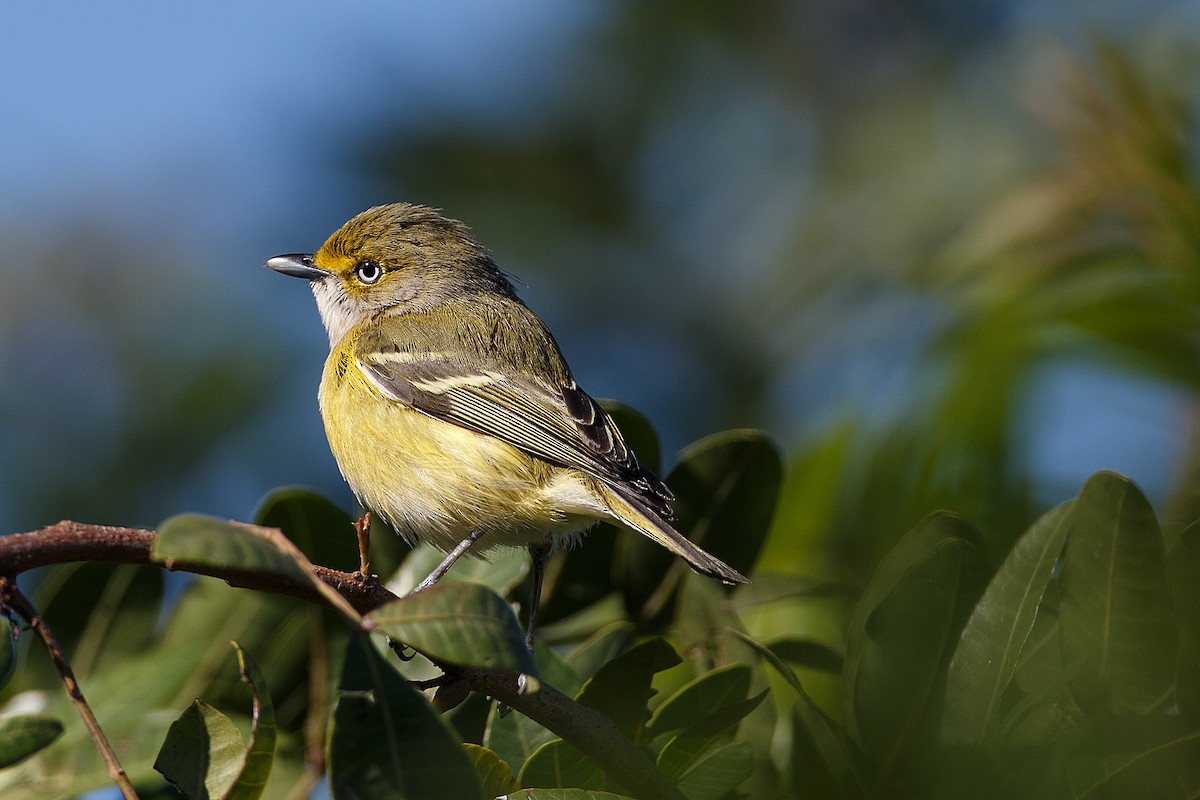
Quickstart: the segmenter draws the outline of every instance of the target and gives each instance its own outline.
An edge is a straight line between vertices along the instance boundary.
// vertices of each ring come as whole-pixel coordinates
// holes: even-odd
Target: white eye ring
[[[355,276],[359,282],[365,285],[370,285],[379,281],[383,273],[383,269],[377,261],[370,259],[365,259],[355,264],[354,271]]]

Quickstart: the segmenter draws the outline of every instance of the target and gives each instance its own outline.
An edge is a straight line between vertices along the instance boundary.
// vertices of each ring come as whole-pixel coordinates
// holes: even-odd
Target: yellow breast
[[[356,365],[348,348],[340,347],[331,352],[322,377],[319,400],[329,444],[342,473],[359,500],[411,541],[421,540],[448,550],[476,529],[485,532],[475,549],[485,550],[496,545],[526,545],[544,540],[549,535],[571,535],[584,530],[606,511],[574,472],[535,458],[498,439],[437,420],[381,394]]]

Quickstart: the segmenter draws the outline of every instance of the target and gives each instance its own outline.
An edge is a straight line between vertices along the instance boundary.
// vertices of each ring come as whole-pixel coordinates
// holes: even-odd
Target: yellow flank
[[[572,540],[601,517],[611,517],[611,512],[588,486],[593,481],[574,470],[559,467],[533,457],[501,440],[432,418],[381,394],[356,364],[351,350],[357,337],[349,335],[328,355],[320,387],[319,401],[329,443],[343,475],[360,501],[390,524],[412,544],[419,539],[447,551],[476,529],[485,532],[472,551],[504,545],[522,546],[550,539],[555,545]]]

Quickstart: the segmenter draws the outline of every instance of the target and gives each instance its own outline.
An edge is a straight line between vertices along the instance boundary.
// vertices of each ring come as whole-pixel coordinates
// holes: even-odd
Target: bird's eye
[[[357,263],[354,268],[354,274],[358,281],[365,285],[370,285],[376,283],[381,277],[383,273],[383,269],[377,261],[369,259],[365,259]]]

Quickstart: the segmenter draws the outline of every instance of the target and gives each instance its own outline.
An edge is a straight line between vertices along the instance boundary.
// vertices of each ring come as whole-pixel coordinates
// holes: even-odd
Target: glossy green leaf
[[[82,680],[126,659],[143,653],[154,643],[156,623],[161,612],[164,575],[159,567],[100,563],[75,563],[53,567],[41,577],[31,599],[53,631],[64,651],[71,654],[73,672]],[[60,691],[61,683],[42,648],[33,648],[27,654],[29,661],[10,691],[42,687]]]
[[[889,771],[904,767],[903,754],[924,747],[938,717],[946,670],[965,623],[991,574],[981,540],[975,530],[958,516],[940,512],[926,518],[888,553],[871,580],[850,621],[844,672],[847,729],[871,761],[886,773],[875,777],[883,786],[894,777]]]
[[[537,640],[535,644],[535,659],[538,665],[540,678],[568,696],[574,696],[582,686],[583,678],[553,649],[543,641]]]
[[[1016,671],[1019,658],[1032,630],[1044,594],[1063,549],[1072,520],[1073,501],[1056,506],[1035,523],[1018,541],[988,585],[964,627],[947,674],[946,689],[946,709],[943,721],[943,737],[949,742],[979,744],[993,736],[1000,722],[1002,698]]]
[[[152,560],[167,565],[201,565],[269,572],[305,580],[306,573],[290,554],[281,549],[263,535],[245,526],[198,514],[183,514],[168,519],[160,525],[151,554]]]
[[[747,780],[753,771],[754,763],[752,748],[748,742],[732,742],[702,754],[679,780],[678,787],[689,800],[720,800]]]
[[[566,657],[565,662],[576,674],[585,679],[591,677],[608,662],[632,648],[634,644],[634,628],[630,623],[621,621],[611,624],[597,631],[576,647]]]
[[[514,589],[527,583],[530,571],[529,556],[525,549],[504,547],[488,552],[484,558],[472,557],[469,553],[454,564],[441,582],[466,582],[480,584],[505,597]],[[445,559],[445,553],[431,546],[418,544],[387,583],[389,589],[401,596],[407,595]]]
[[[525,715],[516,713],[503,713],[497,704],[493,704],[485,733],[484,745],[495,752],[515,771],[519,771],[521,767],[536,750],[557,736]]]
[[[709,436],[683,450],[679,464],[666,479],[676,496],[677,529],[693,542],[746,575],[755,564],[771,523],[782,475],[782,461],[776,446],[764,433],[738,429]],[[644,537],[633,535],[624,539],[619,557],[623,591],[627,608],[637,621],[662,620],[669,616],[673,586],[689,571],[685,563]]]
[[[191,800],[257,800],[261,795],[271,772],[275,743],[274,711],[261,671],[245,651],[234,643],[240,671],[252,694],[253,700],[251,739],[248,746],[235,725],[219,710],[198,699],[171,726],[153,767]]]
[[[65,726],[57,719],[43,714],[0,717],[0,768],[11,766],[47,747],[62,735]]]
[[[1085,721],[1082,730],[1073,736],[1063,750],[1071,797],[1081,800],[1107,800],[1111,798],[1154,798],[1158,800],[1191,800],[1200,794],[1200,728],[1174,716],[1161,715],[1128,718],[1115,725],[1112,719],[1091,718]]]
[[[245,761],[245,741],[233,722],[217,709],[198,699],[171,725],[154,765],[157,770],[189,800],[223,800],[234,785]]]
[[[679,782],[712,752],[714,748],[730,738],[740,721],[755,710],[768,695],[765,690],[756,696],[716,707],[699,720],[671,738],[659,753],[657,764],[660,770],[673,782]]]
[[[1063,667],[1060,630],[1057,608],[1045,602],[1036,617],[1034,625],[1019,657],[1013,677],[1013,692],[1015,699],[1011,708],[1005,708],[999,735],[1008,746],[1044,746],[1058,739],[1073,727],[1072,718],[1078,713],[1070,696],[1071,677]],[[1057,584],[1053,584],[1047,594],[1054,592]]]
[[[519,770],[533,752],[550,740],[556,738],[554,734],[524,715],[516,713],[503,713],[499,704],[492,704],[484,739],[485,743],[509,764]],[[567,695],[572,696],[577,693],[582,684],[580,677],[543,642],[539,639],[535,645],[535,652],[542,680]]]
[[[252,517],[254,524],[282,530],[313,563],[347,571],[357,571],[360,566],[357,535],[353,527],[354,521],[350,514],[313,489],[299,486],[287,486],[270,491],[260,502]],[[400,564],[409,556],[411,549],[398,535],[376,517],[372,517],[370,550],[372,573],[386,578],[392,575]]]
[[[521,789],[508,794],[508,800],[634,800],[626,796],[614,794],[610,792],[567,788],[534,788],[532,789]]]
[[[472,759],[465,752],[449,726],[427,701],[376,652],[367,637],[355,637],[347,648],[328,746],[328,770],[331,795],[334,800],[369,798],[380,800],[483,800],[483,796]]]
[[[745,574],[749,574],[757,559],[773,517],[783,470],[780,452],[773,439],[758,430],[733,430],[710,435],[687,447],[680,453],[680,464],[670,473],[669,484],[677,496],[676,510],[680,529],[694,542]]]
[[[841,672],[845,663],[842,655],[824,643],[808,639],[792,638],[785,638],[772,641],[768,646],[773,652],[786,662],[807,668],[836,674]]]
[[[350,515],[316,492],[303,487],[282,487],[269,492],[260,502],[252,517],[254,523],[264,527],[280,529],[313,563],[345,571],[356,571],[360,565],[357,538]]]
[[[720,707],[744,701],[750,688],[751,670],[746,664],[732,664],[725,667],[702,674],[683,686],[660,704],[648,726],[649,736],[656,736],[666,732],[686,728],[696,724]]]
[[[768,647],[742,632],[733,630],[733,634],[751,647],[794,689],[801,701],[796,707],[798,716],[803,725],[805,737],[812,745],[812,749],[820,760],[823,767],[823,773],[847,795],[862,789],[862,778],[855,759],[848,746],[845,734],[839,725],[825,714],[803,687],[795,672]]]
[[[521,787],[536,788],[540,787],[555,788],[603,789],[607,783],[602,769],[574,747],[561,739],[553,739],[540,746],[523,765],[518,778],[518,783]]]
[[[1080,492],[1062,564],[1061,633],[1064,659],[1072,677],[1072,693],[1085,710],[1144,713],[1163,703],[1172,687],[1179,642],[1177,624],[1165,571],[1163,542],[1153,510],[1141,492],[1128,480],[1114,473],[1102,472],[1091,477]]]
[[[491,590],[477,584],[461,583],[445,583],[389,603],[367,615],[367,620],[380,631],[404,643],[433,660],[450,664],[496,668],[537,676],[537,667],[525,645],[523,632],[508,604]]]
[[[484,798],[494,798],[515,791],[519,786],[508,763],[490,749],[474,744],[467,743],[463,745],[464,750],[474,765],[477,777],[480,783]]]
[[[1174,547],[1167,552],[1166,568],[1180,625],[1180,651],[1177,661],[1175,694],[1181,713],[1200,722],[1200,523],[1193,523],[1181,532]]]
[[[631,741],[638,743],[643,728],[650,716],[648,703],[655,693],[651,683],[655,674],[682,663],[680,657],[666,640],[653,637],[610,661],[585,683],[576,698],[581,704],[599,710],[611,719]]]
[[[231,792],[227,794],[228,800],[257,800],[264,790],[272,770],[276,739],[275,710],[262,672],[257,664],[245,650],[234,643],[243,684],[248,686],[252,694],[252,725],[249,746],[244,759],[244,765]]]

